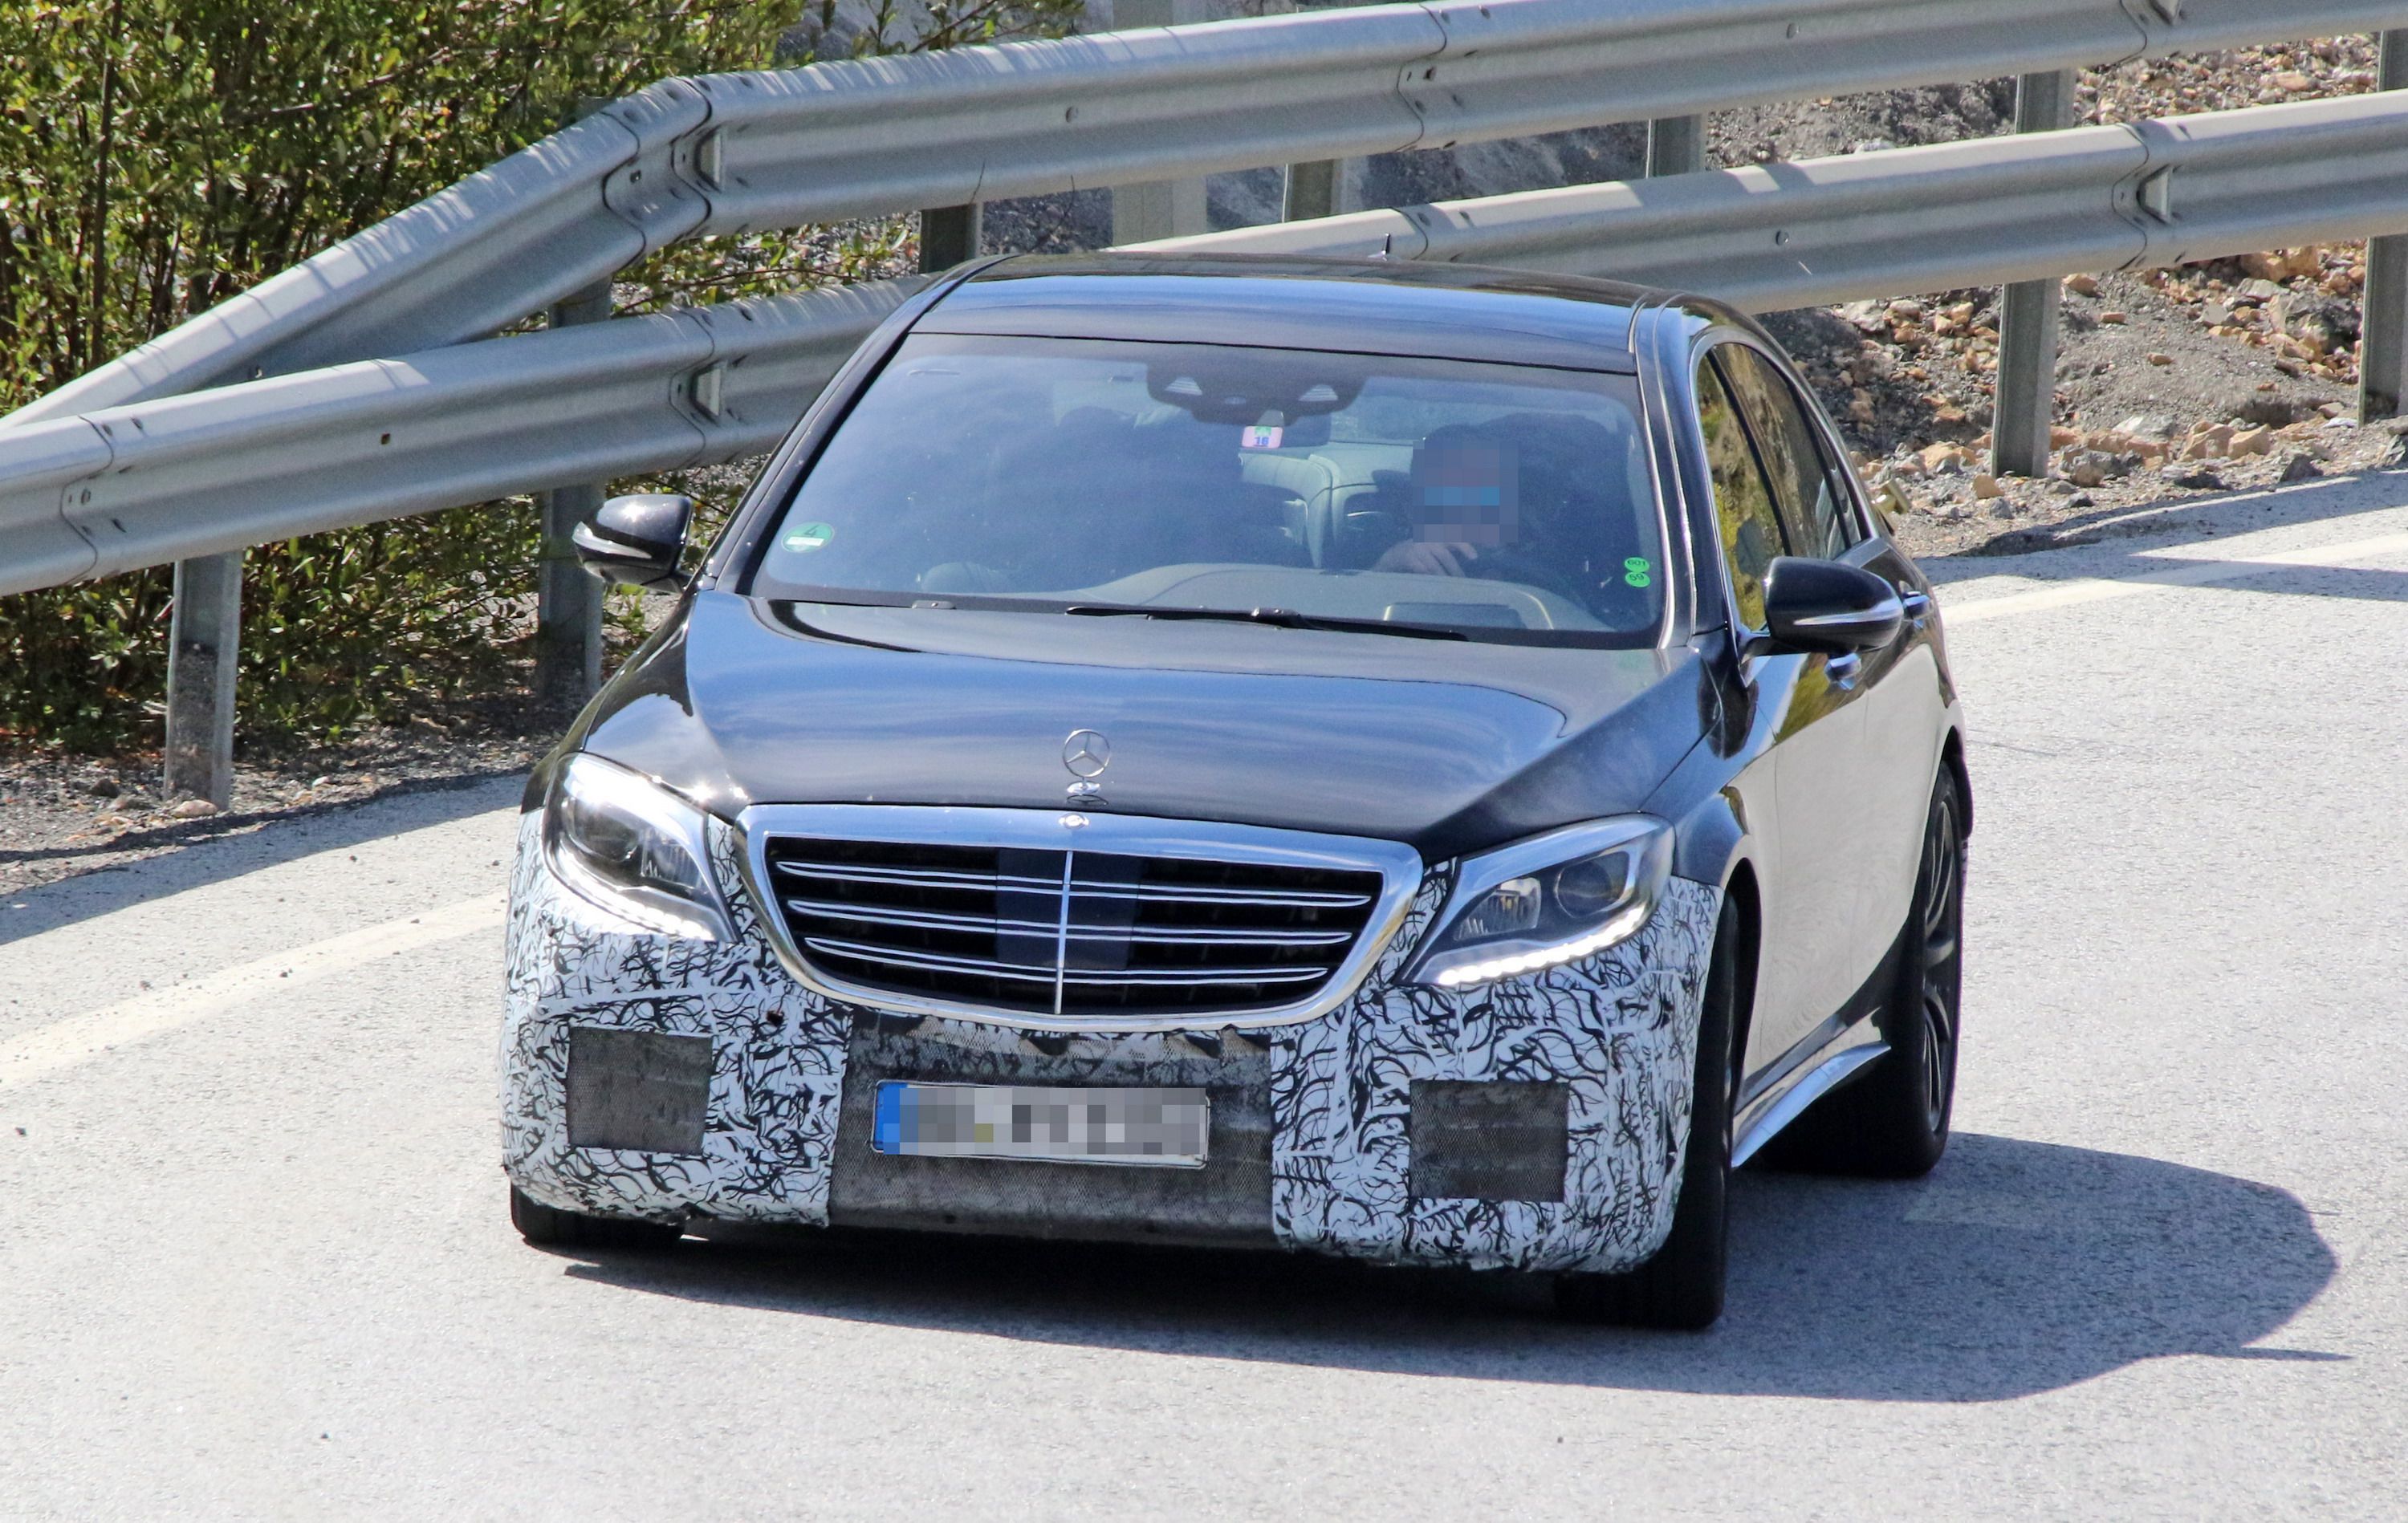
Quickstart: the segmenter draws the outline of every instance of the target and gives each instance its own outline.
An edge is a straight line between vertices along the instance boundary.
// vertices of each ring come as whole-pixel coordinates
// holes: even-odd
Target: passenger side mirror
[[[694,505],[691,497],[676,494],[645,493],[615,497],[605,502],[589,523],[578,524],[571,536],[579,560],[586,569],[607,581],[646,589],[674,584]]]
[[[1763,596],[1769,632],[1772,643],[1782,649],[1844,653],[1882,647],[1896,639],[1905,616],[1899,591],[1884,578],[1863,569],[1838,562],[1785,556],[1773,559],[1764,578]]]

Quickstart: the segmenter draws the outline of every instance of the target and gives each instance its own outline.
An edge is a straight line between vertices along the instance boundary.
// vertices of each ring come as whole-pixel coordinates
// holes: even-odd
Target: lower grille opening
[[[776,837],[765,843],[768,882],[797,950],[829,977],[866,989],[1035,1014],[1098,1017],[1235,1014],[1297,1003],[1316,994],[1348,959],[1379,902],[1383,881],[1377,872],[1080,851]]]

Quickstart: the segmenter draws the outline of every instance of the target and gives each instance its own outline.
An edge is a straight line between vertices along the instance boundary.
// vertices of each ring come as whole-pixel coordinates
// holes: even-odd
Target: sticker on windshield
[[[1255,425],[1246,427],[1240,432],[1240,448],[1251,449],[1275,449],[1280,448],[1283,435],[1283,428],[1280,426]]]
[[[814,522],[803,525],[788,534],[782,541],[783,548],[792,551],[803,552],[813,551],[824,547],[834,535],[834,526],[824,522]]]
[[[1651,585],[1651,564],[1645,558],[1632,557],[1624,561],[1624,581],[1632,588],[1644,588]]]

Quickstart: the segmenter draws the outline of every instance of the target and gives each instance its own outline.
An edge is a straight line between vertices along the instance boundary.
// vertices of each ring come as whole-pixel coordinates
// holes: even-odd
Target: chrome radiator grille
[[[1347,960],[1383,895],[1381,873],[1077,850],[939,845],[777,836],[764,843],[768,881],[796,947],[810,965],[845,983],[900,995],[1054,1017],[1205,1015],[1288,1005],[1314,996]]]

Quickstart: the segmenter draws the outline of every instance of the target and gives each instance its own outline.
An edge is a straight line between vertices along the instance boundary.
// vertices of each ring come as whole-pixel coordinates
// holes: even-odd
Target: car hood
[[[1101,798],[1077,806],[1152,817],[1218,820],[1406,841],[1435,860],[1579,819],[1637,810],[1713,719],[1713,693],[1693,651],[1579,649],[1430,640],[1213,622],[769,603],[708,591],[695,595],[592,705],[569,743],[657,777],[727,817],[756,802],[1066,807],[1069,733],[1092,729],[1110,743]]]

